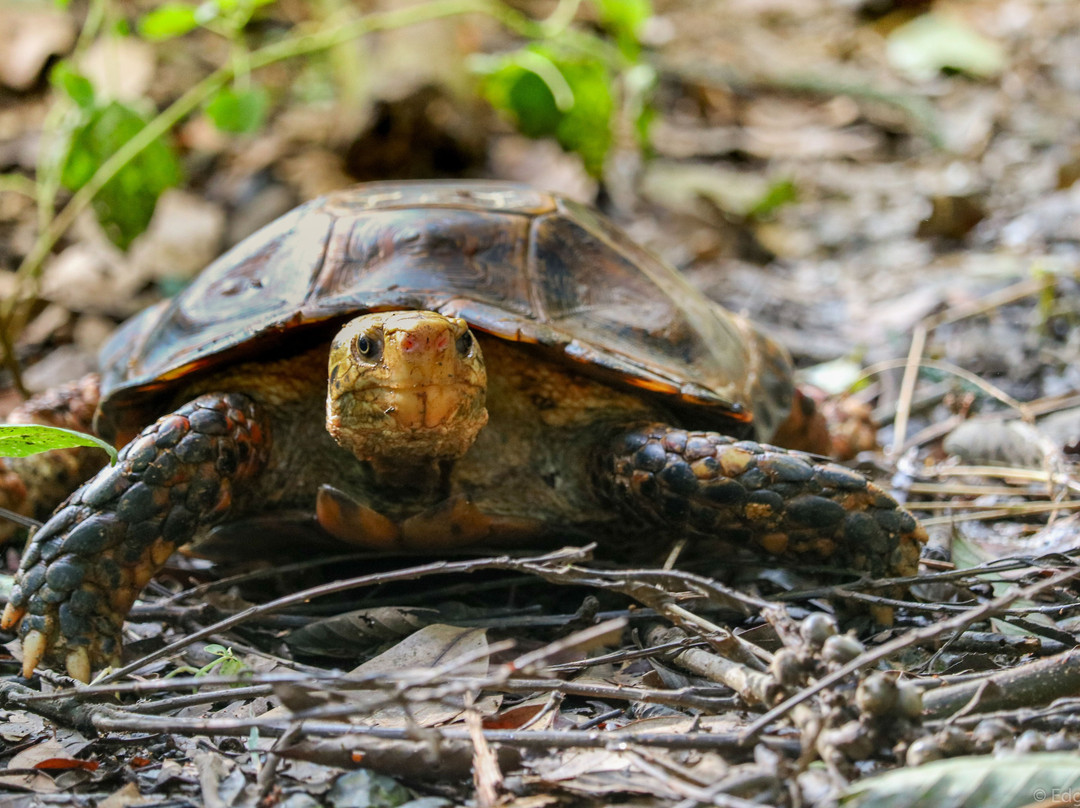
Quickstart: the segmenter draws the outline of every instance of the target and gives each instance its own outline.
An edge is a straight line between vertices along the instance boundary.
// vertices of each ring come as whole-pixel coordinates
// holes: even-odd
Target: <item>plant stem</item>
[[[16,272],[19,282],[36,277],[49,253],[63,235],[106,184],[145,149],[168,132],[233,78],[236,66],[230,63],[211,73],[192,87],[158,115],[106,160],[41,232]],[[372,32],[399,28],[431,20],[476,13],[492,17],[511,30],[525,36],[541,36],[543,27],[494,0],[433,0],[425,4],[386,12],[374,13],[334,28],[318,30],[274,43],[251,53],[247,66],[253,70],[285,60],[326,50]],[[17,311],[27,301],[23,294],[16,292],[0,304],[0,345],[4,350],[4,363],[14,375],[17,386],[22,387],[9,328]]]

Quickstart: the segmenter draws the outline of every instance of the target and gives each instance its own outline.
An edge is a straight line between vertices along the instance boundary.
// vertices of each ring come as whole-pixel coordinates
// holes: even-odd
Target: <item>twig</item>
[[[760,90],[815,95],[846,96],[859,100],[889,105],[902,111],[916,122],[918,130],[936,146],[943,144],[935,122],[934,108],[925,97],[884,91],[870,86],[818,76],[794,76],[745,75],[726,65],[677,63],[668,59],[653,59],[658,71],[674,76],[686,83],[720,85],[744,92]]]
[[[735,733],[690,732],[654,733],[637,730],[593,730],[589,731],[557,730],[545,731],[483,730],[483,736],[490,744],[510,744],[523,748],[541,749],[558,748],[618,748],[624,745],[656,746],[677,749],[710,749],[737,750],[740,746],[740,736]],[[163,718],[134,715],[110,706],[97,705],[92,724],[93,730],[113,732],[172,732],[185,735],[223,735],[245,737],[254,729],[276,738],[289,730],[292,718],[221,718],[217,719]],[[345,722],[305,721],[299,725],[305,735],[335,737],[340,744],[349,734],[361,734],[366,737],[400,740],[409,740],[409,730],[401,728],[359,726]],[[432,730],[442,741],[453,740],[468,741],[468,730],[455,727],[444,727]],[[798,752],[798,742],[768,738],[762,740],[771,746],[778,746],[788,752]]]
[[[974,701],[978,695],[977,712],[1001,709],[1033,706],[1046,703],[1058,698],[1076,693],[1080,688],[1080,649],[1072,649],[1059,655],[1035,661],[995,673],[979,681],[947,686],[925,692],[923,696],[924,718],[942,718],[952,715]]]
[[[904,649],[931,639],[956,632],[967,626],[995,615],[1018,599],[1033,599],[1041,593],[1080,577],[1080,567],[1074,567],[1027,587],[1013,590],[967,612],[932,625],[912,630],[860,655],[850,662],[776,706],[754,722],[740,734],[746,743],[772,722],[784,715],[791,709],[855,672],[886,658]]]
[[[896,411],[893,442],[888,453],[889,458],[895,459],[903,450],[915,387],[927,337],[927,330],[924,323],[919,323],[914,330],[907,358],[903,364],[904,369]],[[871,369],[867,369],[861,376],[871,376]]]
[[[398,581],[411,580],[428,576],[464,573],[487,569],[529,570],[533,571],[546,570],[547,564],[563,564],[590,558],[592,545],[585,548],[566,548],[547,554],[530,558],[516,559],[507,556],[452,562],[436,562],[389,572],[364,575],[303,590],[245,610],[195,632],[139,659],[101,678],[99,684],[112,682],[138,670],[153,661],[164,658],[183,649],[192,643],[242,623],[252,616],[265,614],[312,599],[352,589]]]
[[[708,679],[728,686],[740,695],[749,705],[768,704],[772,702],[778,688],[772,676],[720,655],[703,649],[690,648],[680,652],[672,657],[672,662],[676,665]],[[657,625],[647,633],[647,641],[654,644],[682,633],[677,629],[672,629]]]

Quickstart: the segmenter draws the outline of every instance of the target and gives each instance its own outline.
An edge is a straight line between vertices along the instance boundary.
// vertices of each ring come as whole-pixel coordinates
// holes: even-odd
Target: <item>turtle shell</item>
[[[757,417],[759,437],[767,437],[791,404],[790,369],[785,354],[745,321],[706,299],[676,270],[636,244],[596,211],[567,199],[514,183],[458,181],[371,183],[312,200],[262,229],[214,262],[180,294],[141,313],[121,327],[102,353],[102,403],[97,426],[105,436],[143,426],[153,404],[193,375],[220,369],[230,361],[298,346],[308,335],[364,312],[424,308],[463,318],[475,329],[509,340],[530,343],[620,384],[636,386],[744,423]]]

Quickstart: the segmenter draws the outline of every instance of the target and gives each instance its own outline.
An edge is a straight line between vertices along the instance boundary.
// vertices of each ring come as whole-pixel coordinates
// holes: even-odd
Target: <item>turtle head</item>
[[[379,467],[459,458],[467,451],[489,418],[485,406],[487,378],[480,347],[464,320],[428,311],[399,311],[362,315],[348,322],[335,336],[330,349],[327,406],[327,429],[339,445]]]

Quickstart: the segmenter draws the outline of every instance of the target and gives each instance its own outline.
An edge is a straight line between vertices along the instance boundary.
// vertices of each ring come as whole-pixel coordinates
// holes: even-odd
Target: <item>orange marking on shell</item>
[[[768,552],[775,555],[779,555],[783,553],[788,549],[789,539],[788,535],[784,533],[770,533],[760,538],[760,545]]]
[[[772,508],[763,503],[750,503],[746,505],[745,512],[747,518],[753,521],[764,521],[770,519],[773,515]]]
[[[634,386],[654,392],[658,392],[668,394],[675,394],[679,393],[680,388],[674,385],[657,381],[638,378],[628,378],[627,381]]]
[[[159,537],[150,548],[150,556],[154,564],[159,566],[164,564],[172,554],[173,548],[173,544]]]
[[[736,476],[746,470],[750,462],[755,457],[752,453],[743,449],[728,447],[719,452],[719,460],[721,468],[726,476],[732,477]]]

